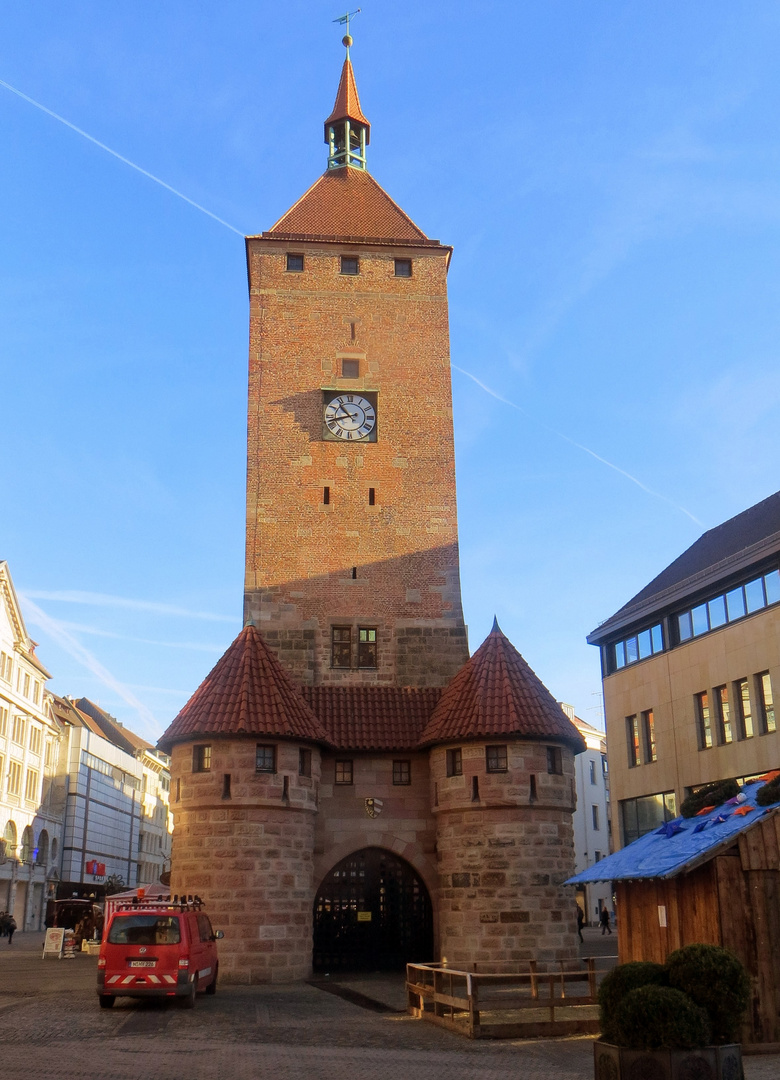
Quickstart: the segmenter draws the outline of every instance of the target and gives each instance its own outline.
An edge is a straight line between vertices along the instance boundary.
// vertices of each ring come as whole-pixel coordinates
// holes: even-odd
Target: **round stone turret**
[[[220,945],[220,978],[236,983],[281,982],[306,978],[311,972],[314,831],[321,766],[320,748],[330,742],[322,726],[254,627],[247,625],[159,741],[171,755],[171,803],[174,814],[171,893],[201,896],[214,926],[226,934]]]
[[[433,811],[436,819],[439,868],[439,954],[452,965],[477,962],[483,971],[502,962],[536,960],[541,967],[578,958],[574,901],[561,886],[574,866],[572,818],[575,804],[573,756],[586,748],[580,734],[521,656],[495,624],[491,634],[444,691],[420,742],[429,746]]]

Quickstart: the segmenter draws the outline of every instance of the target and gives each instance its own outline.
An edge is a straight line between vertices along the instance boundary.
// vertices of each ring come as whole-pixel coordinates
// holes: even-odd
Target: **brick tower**
[[[326,119],[327,171],[269,231],[247,238],[250,303],[250,330],[245,621],[253,621],[289,672],[302,684],[444,686],[468,657],[460,594],[446,284],[451,248],[427,238],[369,174],[365,163],[371,128],[360,106],[348,49],[332,114]]]
[[[171,888],[205,898],[215,925],[226,932],[219,951],[223,977],[240,982],[286,981],[317,971],[401,969],[406,962],[434,960],[558,962],[574,955],[573,901],[564,899],[559,883],[572,873],[572,756],[585,747],[579,733],[497,627],[470,661],[460,599],[446,281],[451,249],[424,235],[365,169],[370,126],[361,108],[348,53],[332,113],[326,122],[327,170],[270,231],[247,238],[250,319],[245,627],[159,741],[172,758],[174,830]]]

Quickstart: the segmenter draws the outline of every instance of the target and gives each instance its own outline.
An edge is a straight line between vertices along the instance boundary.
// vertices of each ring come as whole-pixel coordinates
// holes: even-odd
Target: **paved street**
[[[220,987],[215,998],[199,997],[195,1011],[186,1011],[177,1003],[141,1003],[120,999],[113,1011],[99,1010],[94,987],[97,958],[80,956],[72,960],[41,960],[42,934],[18,934],[10,947],[0,938],[0,1074],[4,1080],[28,1080],[31,1075],[54,1080],[217,1080],[270,1075],[276,1080],[342,1080],[344,1076],[405,1080],[412,1072],[429,1080],[506,1080],[592,1080],[592,1041],[589,1037],[538,1041],[472,1042],[408,1017],[403,1011],[403,988],[401,979],[368,976],[348,981],[347,989],[375,1000],[378,1007],[366,1008],[312,986],[256,987]],[[749,1057],[746,1064],[746,1080],[774,1080],[780,1073],[780,1056]],[[583,951],[593,955],[597,947],[587,940]]]

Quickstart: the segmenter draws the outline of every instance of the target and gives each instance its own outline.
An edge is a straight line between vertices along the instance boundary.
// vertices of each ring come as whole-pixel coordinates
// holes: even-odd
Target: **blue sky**
[[[774,3],[674,2],[366,2],[353,24],[353,58],[363,107],[373,126],[368,167],[426,233],[456,247],[449,282],[463,595],[472,651],[489,631],[493,615],[552,692],[592,723],[600,719],[599,659],[584,637],[707,529],[778,489],[780,218],[780,8]],[[0,78],[222,219],[223,225],[0,85],[0,467],[0,558],[7,558],[54,691],[91,697],[150,739],[161,733],[240,629],[243,574],[247,296],[242,234],[267,229],[325,169],[322,121],[331,109],[343,57],[337,7],[315,0],[114,5],[40,1],[1,5]]]

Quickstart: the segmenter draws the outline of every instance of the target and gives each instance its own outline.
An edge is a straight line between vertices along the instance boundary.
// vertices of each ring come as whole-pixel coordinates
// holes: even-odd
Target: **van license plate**
[[[133,968],[152,968],[156,966],[156,961],[152,960],[131,960],[129,966]]]

